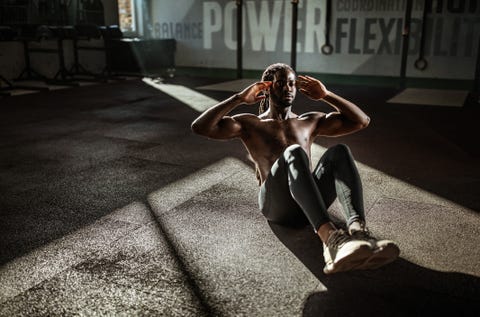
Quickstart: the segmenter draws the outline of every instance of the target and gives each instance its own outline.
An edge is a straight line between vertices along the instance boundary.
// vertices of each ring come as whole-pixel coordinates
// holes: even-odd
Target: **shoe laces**
[[[371,234],[369,230],[365,228],[366,229],[360,230],[356,230],[352,232],[351,236],[353,239],[360,240],[376,240]]]
[[[337,230],[331,233],[326,243],[329,248],[337,248],[343,244],[351,240],[351,238],[344,230],[340,229]]]

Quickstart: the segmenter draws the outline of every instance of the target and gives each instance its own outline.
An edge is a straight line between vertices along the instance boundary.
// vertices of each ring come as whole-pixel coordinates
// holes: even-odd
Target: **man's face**
[[[295,87],[296,78],[295,73],[289,70],[280,70],[275,73],[272,84],[270,88],[270,97],[273,103],[281,107],[287,107],[291,106],[296,95],[296,85]]]

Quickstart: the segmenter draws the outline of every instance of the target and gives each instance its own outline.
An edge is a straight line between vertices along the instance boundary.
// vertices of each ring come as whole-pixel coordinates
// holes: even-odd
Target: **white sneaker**
[[[377,240],[376,238],[372,237],[368,230],[363,230],[359,231],[352,231],[351,237],[356,240],[362,240],[370,243],[372,251],[372,255],[360,266],[357,268],[362,270],[371,269],[376,269],[380,267],[390,263],[397,259],[400,253],[399,247],[394,241],[390,240]]]
[[[367,241],[354,239],[347,233],[343,230],[339,229],[331,233],[326,243],[324,243],[324,256],[325,262],[324,273],[329,274],[344,271],[354,270],[365,263],[373,254],[371,244]]]

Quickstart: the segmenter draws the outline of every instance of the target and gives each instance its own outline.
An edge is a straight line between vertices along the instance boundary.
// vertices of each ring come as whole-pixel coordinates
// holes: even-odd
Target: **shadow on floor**
[[[208,301],[197,283],[194,277],[188,269],[184,259],[180,256],[172,240],[173,235],[169,233],[166,227],[161,218],[154,210],[147,198],[143,202],[148,208],[157,226],[161,233],[170,253],[174,258],[176,264],[182,273],[186,280],[186,287],[195,295],[199,302],[200,316],[206,316],[219,315],[219,311],[218,313],[213,306],[208,303]]]
[[[480,278],[468,274],[437,271],[420,266],[401,258],[390,264],[377,270],[345,272],[328,275],[323,274],[324,259],[322,243],[312,231],[309,226],[302,228],[291,228],[269,223],[273,232],[278,238],[318,279],[328,290],[313,293],[306,299],[303,310],[304,316],[453,316],[477,316],[480,306]]]

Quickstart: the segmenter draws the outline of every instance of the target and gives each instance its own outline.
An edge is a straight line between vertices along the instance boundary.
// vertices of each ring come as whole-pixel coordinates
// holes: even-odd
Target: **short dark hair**
[[[295,72],[288,64],[280,63],[274,63],[266,68],[261,78],[261,81],[272,81],[276,73],[281,70],[286,70],[295,73]],[[268,109],[269,105],[268,95],[265,96],[267,97],[260,102],[259,110],[259,114],[263,113]]]

